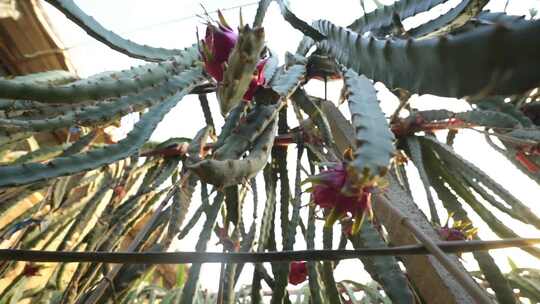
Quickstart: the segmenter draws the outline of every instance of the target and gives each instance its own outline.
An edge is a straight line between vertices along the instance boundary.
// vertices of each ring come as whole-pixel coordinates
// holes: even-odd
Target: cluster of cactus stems
[[[535,303],[540,301],[540,293],[529,282],[540,282],[539,272],[515,267],[505,275],[486,249],[516,246],[540,260],[540,249],[530,245],[539,239],[525,240],[500,218],[501,213],[540,232],[540,216],[481,169],[452,150],[454,140],[464,128],[484,135],[488,143],[531,179],[540,185],[540,21],[483,10],[488,0],[463,0],[445,14],[407,31],[401,21],[442,4],[445,0],[400,0],[364,15],[346,28],[322,19],[310,25],[291,12],[285,1],[276,0],[284,19],[305,35],[295,53],[287,53],[283,65],[264,42],[263,18],[271,0],[260,0],[253,25],[241,24],[237,32],[219,14],[220,28],[192,46],[182,50],[151,47],[130,41],[108,30],[70,0],[46,0],[94,38],[123,54],[151,62],[125,71],[105,72],[81,80],[67,72],[54,71],[0,80],[0,242],[0,302],[65,303],[263,303],[345,303],[517,303],[524,297]],[[200,131],[191,138],[172,138],[160,144],[148,140],[164,116],[175,106],[191,106],[179,102],[188,94],[198,94],[204,115]],[[349,212],[338,213],[340,201],[318,203],[323,188],[313,181],[318,173],[324,184],[343,178],[339,193],[324,195],[360,201],[360,192],[369,190],[374,216],[362,221]],[[342,80],[351,118],[345,117],[335,102],[310,95],[302,86],[312,80]],[[418,111],[408,101],[412,94],[426,94],[462,98],[472,106],[470,111],[455,112],[445,109]],[[366,285],[347,280],[336,281],[333,274],[341,259],[357,258],[374,281]],[[428,201],[429,215],[425,215],[413,201],[405,166],[408,160],[417,168]],[[379,81],[396,94],[401,103],[389,120],[381,109],[374,83]],[[204,262],[222,262],[218,292],[207,292],[199,277]],[[115,142],[105,128],[117,125],[123,115],[139,112],[140,119],[126,137]],[[203,227],[192,252],[165,253],[175,241],[185,238],[198,224]],[[226,61],[216,63],[212,51],[219,47],[219,30],[230,30]],[[472,252],[480,270],[469,274],[453,253]],[[254,263],[251,283],[242,287],[237,283],[246,263]],[[486,227],[504,241],[494,242],[481,241],[479,227]],[[220,253],[206,253],[211,238],[217,237],[224,250]],[[168,279],[166,273],[172,271],[162,263],[193,263],[177,267],[176,281]],[[215,126],[210,108],[218,107],[225,119],[224,126]],[[469,231],[479,231],[457,240],[459,223],[466,223]],[[455,224],[453,228],[440,222],[439,215],[444,210]],[[298,127],[291,128],[287,112],[294,110]],[[215,92],[219,105],[209,104],[206,96]],[[305,180],[312,181],[312,195],[302,189]],[[288,156],[292,146],[297,150],[294,164]],[[288,288],[289,283],[300,284],[307,280],[301,289]],[[243,205],[252,204],[253,214],[246,214]],[[439,140],[435,134],[447,133],[446,143]],[[273,291],[264,294],[262,281]],[[257,187],[264,179],[264,193]],[[324,244],[315,243],[319,233]]]

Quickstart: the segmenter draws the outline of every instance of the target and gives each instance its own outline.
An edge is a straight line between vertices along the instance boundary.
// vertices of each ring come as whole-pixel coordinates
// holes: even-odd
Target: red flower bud
[[[297,285],[307,280],[308,275],[307,264],[306,262],[292,262],[290,265],[289,279],[289,283],[294,284],[292,285]]]

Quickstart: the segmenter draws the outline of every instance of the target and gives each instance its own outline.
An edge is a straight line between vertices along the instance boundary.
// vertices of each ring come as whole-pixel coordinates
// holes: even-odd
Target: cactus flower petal
[[[234,32],[231,28],[221,24],[216,25],[208,24],[206,31],[205,38],[202,42],[202,55],[206,71],[214,78],[218,81],[223,81],[224,64],[228,59],[238,39],[238,34]]]
[[[355,220],[353,227],[353,234],[358,232],[366,213],[371,214],[371,197],[372,187],[365,187],[353,194],[345,193],[344,188],[347,184],[347,172],[344,165],[341,164],[322,172],[315,176],[308,178],[313,185],[312,190],[312,197],[315,204],[328,211],[326,224],[331,225],[340,217],[347,215],[351,215]]]

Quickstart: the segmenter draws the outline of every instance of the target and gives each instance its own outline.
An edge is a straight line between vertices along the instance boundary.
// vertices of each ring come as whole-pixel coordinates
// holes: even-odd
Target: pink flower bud
[[[206,71],[218,81],[222,81],[223,79],[224,64],[228,59],[238,39],[238,34],[233,31],[230,27],[224,24],[218,23],[218,27],[209,23],[207,27],[205,38],[202,42],[202,55]]]

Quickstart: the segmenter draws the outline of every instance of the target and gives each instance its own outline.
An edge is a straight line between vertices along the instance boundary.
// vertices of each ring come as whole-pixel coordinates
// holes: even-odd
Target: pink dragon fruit
[[[347,172],[343,164],[340,164],[308,179],[312,184],[312,196],[314,203],[327,211],[326,225],[330,226],[337,220],[342,217],[350,214],[355,220],[352,227],[352,233],[354,234],[358,232],[361,226],[363,220],[366,214],[371,214],[371,197],[372,187],[365,187],[353,194],[345,193],[344,188],[347,183]]]

